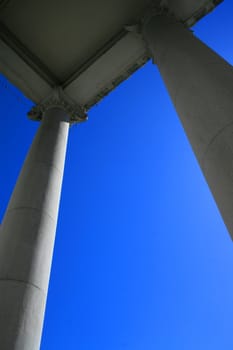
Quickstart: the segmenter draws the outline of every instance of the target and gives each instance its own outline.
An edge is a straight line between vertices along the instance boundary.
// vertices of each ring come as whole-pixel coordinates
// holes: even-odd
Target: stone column
[[[165,15],[153,15],[146,20],[143,26],[143,35],[147,43],[154,61],[157,65],[194,151],[230,234],[233,238],[233,71],[232,66],[192,34],[194,33],[174,19]]]
[[[64,111],[59,108],[52,108],[45,112],[39,129],[24,164],[12,196],[3,221],[0,234],[0,350],[39,350],[51,264],[55,235],[63,174],[69,126],[69,119]]]

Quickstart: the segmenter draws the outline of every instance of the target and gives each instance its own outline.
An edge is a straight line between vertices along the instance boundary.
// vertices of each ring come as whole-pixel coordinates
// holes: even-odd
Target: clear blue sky
[[[233,248],[232,243],[197,163],[156,67],[150,62],[129,79],[89,112],[89,121],[71,128],[68,149],[58,227],[41,350],[208,350],[233,350]],[[2,77],[0,81],[1,130],[0,214],[2,218],[24,158],[38,126],[26,118],[26,113],[31,104],[12,87],[6,89]],[[233,25],[232,21],[233,3],[227,0],[194,27],[195,34],[229,61],[233,63]]]

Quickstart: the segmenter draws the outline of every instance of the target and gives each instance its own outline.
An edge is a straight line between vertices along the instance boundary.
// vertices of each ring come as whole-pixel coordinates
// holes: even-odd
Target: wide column
[[[57,220],[63,173],[69,126],[69,121],[65,112],[58,108],[53,108],[45,112],[39,129],[26,159],[12,196],[3,221],[0,232],[0,350],[39,350],[40,343],[52,257]]]
[[[233,73],[232,66],[193,35],[192,32],[174,19],[165,15],[153,15],[143,24],[143,34],[155,63],[158,67],[194,151],[225,222],[232,237],[233,237]]]

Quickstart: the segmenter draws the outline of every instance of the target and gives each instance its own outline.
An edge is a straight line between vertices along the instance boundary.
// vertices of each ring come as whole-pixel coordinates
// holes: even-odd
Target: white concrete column
[[[143,34],[146,41],[163,79],[195,153],[227,227],[233,238],[233,71],[232,66],[193,35],[193,33],[175,20],[164,15],[154,15],[144,23]]]
[[[69,125],[69,119],[64,111],[58,108],[50,108],[44,115],[41,124],[22,169],[4,218],[0,233],[0,350],[39,350],[51,264],[55,235],[65,158]]]

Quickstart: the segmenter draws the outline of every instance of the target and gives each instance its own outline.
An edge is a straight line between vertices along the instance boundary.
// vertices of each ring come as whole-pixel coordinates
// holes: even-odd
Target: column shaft
[[[46,112],[24,164],[12,196],[3,221],[0,234],[0,350],[39,350],[51,264],[62,181],[69,125],[67,116],[64,111],[54,107]]]
[[[232,66],[194,36],[192,32],[173,19],[166,16],[154,16],[144,24],[143,34],[168,90],[203,172],[230,233],[233,238],[233,113],[233,73]]]

